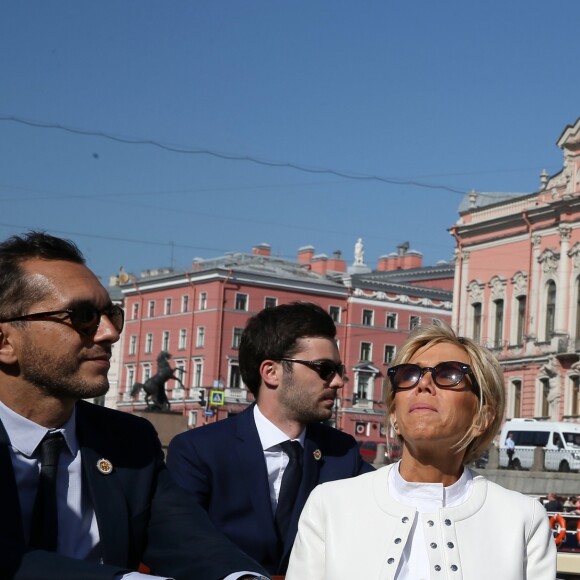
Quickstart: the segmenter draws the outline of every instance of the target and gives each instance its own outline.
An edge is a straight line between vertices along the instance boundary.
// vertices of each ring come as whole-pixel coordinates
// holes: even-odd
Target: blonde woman
[[[388,372],[385,396],[388,416],[403,445],[402,460],[370,474],[318,486],[311,495],[302,513],[286,580],[349,580],[353,578],[391,580],[447,579],[460,580],[554,580],[556,573],[556,550],[545,509],[538,501],[494,484],[465,466],[487,448],[501,425],[504,406],[503,374],[500,366],[492,354],[469,339],[458,337],[445,325],[419,327],[400,350]]]

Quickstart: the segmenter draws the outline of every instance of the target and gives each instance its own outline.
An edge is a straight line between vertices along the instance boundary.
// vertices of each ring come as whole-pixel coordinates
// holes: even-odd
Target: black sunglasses
[[[461,383],[467,374],[470,378],[472,383],[472,387],[477,387],[478,385],[470,365],[455,361],[446,361],[438,364],[434,367],[422,367],[416,364],[406,363],[391,367],[386,371],[394,390],[408,390],[415,387],[426,373],[430,371],[433,382],[436,386],[442,389],[452,389]]]
[[[84,336],[91,336],[95,334],[99,326],[102,315],[106,315],[117,332],[122,332],[124,325],[124,310],[119,306],[111,304],[103,309],[98,309],[93,305],[87,304],[60,310],[41,312],[28,314],[8,319],[0,320],[0,322],[32,321],[43,319],[51,316],[63,314],[67,315],[74,330]]]
[[[342,378],[345,372],[345,366],[340,363],[336,363],[332,361],[310,361],[288,358],[283,358],[279,361],[283,361],[297,363],[304,365],[313,370],[319,375],[322,380],[327,381],[333,378],[336,373]]]

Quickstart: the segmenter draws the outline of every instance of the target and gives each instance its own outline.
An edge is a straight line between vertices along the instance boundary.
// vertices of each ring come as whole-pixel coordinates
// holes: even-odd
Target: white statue
[[[355,245],[354,252],[354,265],[363,265],[364,263],[364,248],[362,238],[358,238],[358,239]]]

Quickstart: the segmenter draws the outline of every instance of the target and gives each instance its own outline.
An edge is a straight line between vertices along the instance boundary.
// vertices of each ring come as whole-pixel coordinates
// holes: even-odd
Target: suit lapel
[[[252,503],[258,524],[263,533],[269,537],[269,545],[277,546],[277,536],[274,524],[274,517],[271,507],[267,468],[260,440],[253,416],[253,405],[236,417],[235,435],[236,447],[239,463],[236,468],[236,475],[243,479],[245,488],[249,491]],[[277,561],[278,555],[274,550],[271,554],[272,561]]]
[[[101,554],[104,563],[116,564],[120,563],[125,564],[128,560],[129,518],[125,501],[119,480],[119,476],[114,467],[111,473],[107,474],[102,473],[97,467],[98,461],[103,458],[107,459],[106,449],[111,449],[111,445],[116,445],[120,443],[110,442],[103,425],[93,425],[89,413],[85,413],[83,404],[77,404],[77,434],[81,452],[84,480],[87,485],[97,520],[100,538]]]
[[[15,555],[21,552],[24,547],[25,543],[20,505],[12,463],[9,449],[10,441],[1,421],[0,423],[0,496],[3,500],[3,504],[0,528],[0,545],[8,550],[4,556],[8,556],[10,552]],[[8,549],[12,546],[12,550]]]

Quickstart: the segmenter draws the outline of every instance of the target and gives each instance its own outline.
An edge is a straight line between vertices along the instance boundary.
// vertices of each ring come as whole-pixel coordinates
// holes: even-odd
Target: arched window
[[[512,380],[513,397],[512,418],[518,418],[522,416],[521,410],[522,398],[522,380]]]
[[[576,328],[575,335],[576,341],[580,341],[580,277],[576,282]]]
[[[472,304],[473,324],[473,330],[472,337],[475,342],[481,342],[481,335],[482,313],[482,305],[480,301],[476,303]]]
[[[517,306],[516,335],[516,345],[521,346],[524,342],[525,327],[526,305],[526,295],[522,295],[516,298]]]
[[[503,329],[504,307],[504,299],[494,300],[495,317],[494,318],[494,348],[501,348],[502,346]]]
[[[577,417],[580,413],[580,378],[577,374],[570,377],[571,384],[570,393],[571,402],[570,409],[570,415]]]
[[[546,342],[550,341],[555,329],[556,298],[556,286],[554,281],[549,281],[547,285],[546,300],[546,319],[545,340]]]
[[[549,417],[549,396],[550,388],[549,379],[545,378],[540,379],[541,397],[541,417]]]

